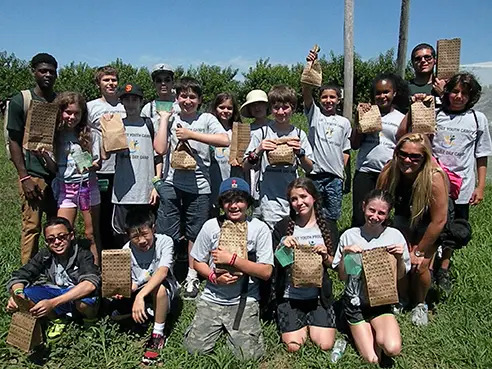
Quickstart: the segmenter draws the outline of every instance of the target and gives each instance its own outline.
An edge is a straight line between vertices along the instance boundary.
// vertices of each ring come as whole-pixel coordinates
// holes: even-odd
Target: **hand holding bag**
[[[323,277],[323,271],[322,256],[313,251],[313,246],[309,245],[299,245],[294,248],[294,262],[292,266],[292,285],[295,287],[317,287],[321,289]]]
[[[275,140],[276,145],[277,145],[276,149],[267,152],[267,157],[270,165],[293,165],[295,162],[295,155],[292,147],[288,145],[288,142],[294,140],[299,140],[299,137],[282,137]]]
[[[320,64],[318,60],[308,61],[302,73],[301,78],[301,83],[311,85],[316,87],[320,87],[322,83],[322,69]],[[315,53],[318,54],[320,50],[319,46],[317,44],[310,50]]]
[[[366,104],[359,104],[357,108],[358,117],[357,122],[357,129],[360,133],[367,134],[374,133],[382,131],[382,121],[380,111],[377,105],[371,105],[370,109],[367,112],[364,106]]]
[[[129,149],[125,130],[123,122],[120,114],[104,114],[100,119],[101,128],[102,136],[102,142],[105,152],[111,152]]]
[[[386,247],[379,247],[374,249],[363,251],[362,256],[362,263],[370,307],[399,303],[397,288],[397,261],[395,257],[386,250]]]
[[[248,231],[247,222],[233,222],[229,220],[225,220],[222,224],[220,232],[218,247],[231,253],[231,254],[236,253],[239,258],[247,259],[247,233]],[[217,274],[228,272],[231,274],[236,274],[239,272],[235,267],[224,264],[215,265]]]

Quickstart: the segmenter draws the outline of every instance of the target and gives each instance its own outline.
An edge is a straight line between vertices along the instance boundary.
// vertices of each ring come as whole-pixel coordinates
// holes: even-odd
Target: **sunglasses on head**
[[[425,55],[421,56],[415,56],[414,58],[414,62],[419,62],[423,60],[427,61],[428,62],[432,60],[433,58],[433,56],[431,55]]]
[[[155,79],[155,83],[164,83],[162,82],[167,83],[172,82],[172,78],[168,76],[168,77],[157,78]]]
[[[416,162],[421,160],[422,158],[423,160],[423,155],[418,153],[408,153],[402,150],[399,150],[398,153],[399,158],[404,159],[408,158],[409,159],[413,162]]]
[[[67,241],[70,235],[71,234],[67,233],[65,234],[63,233],[56,236],[50,236],[46,238],[46,243],[49,244],[53,244],[58,240],[62,242]]]

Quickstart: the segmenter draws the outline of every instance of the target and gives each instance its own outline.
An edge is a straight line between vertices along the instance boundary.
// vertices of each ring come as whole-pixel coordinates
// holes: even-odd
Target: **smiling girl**
[[[352,149],[359,150],[357,157],[356,166],[353,182],[353,205],[352,226],[360,226],[364,224],[364,218],[361,205],[364,198],[368,192],[375,188],[378,176],[387,161],[391,159],[397,141],[396,134],[399,126],[404,117],[404,112],[408,104],[408,86],[400,77],[393,74],[382,74],[374,79],[371,94],[371,103],[377,105],[380,111],[382,118],[382,131],[378,133],[362,134],[356,130],[352,130],[352,135],[351,139]],[[369,104],[363,108],[370,109]]]
[[[309,336],[313,342],[323,350],[328,350],[332,348],[335,336],[335,315],[332,304],[332,283],[327,271],[333,259],[332,231],[330,232],[329,225],[322,215],[322,206],[320,195],[314,184],[310,179],[304,177],[296,179],[289,184],[287,191],[291,214],[276,225],[273,233],[274,243],[280,247],[294,248],[301,244],[312,244],[312,251],[322,256],[324,270],[322,288],[303,287],[295,288],[291,283],[291,266],[283,267],[277,264],[276,269],[275,285],[277,304],[277,320],[282,340],[286,344],[288,352],[294,352],[299,350]]]
[[[399,355],[401,348],[401,337],[398,323],[392,313],[390,304],[374,307],[370,307],[363,285],[361,274],[348,274],[345,269],[344,259],[349,255],[359,254],[364,251],[380,247],[385,247],[388,253],[394,255],[397,261],[397,276],[401,279],[410,268],[410,260],[405,238],[398,230],[387,226],[387,222],[392,206],[392,199],[388,192],[373,189],[365,198],[362,205],[365,222],[363,226],[351,228],[342,234],[333,262],[333,267],[338,267],[339,278],[347,282],[342,299],[345,313],[356,347],[360,354],[367,362],[374,363],[380,362],[383,354],[391,357]]]
[[[55,134],[55,160],[46,152],[42,153],[48,168],[57,175],[54,186],[54,194],[57,199],[58,209],[57,216],[68,219],[73,226],[77,213],[77,208],[81,211],[84,219],[85,231],[85,236],[91,243],[91,251],[94,256],[95,263],[99,265],[99,254],[101,249],[99,233],[100,194],[95,170],[99,169],[100,157],[100,137],[95,130],[91,130],[88,125],[88,116],[86,103],[81,94],[73,92],[66,92],[57,96],[55,102],[59,107],[59,113],[57,119],[57,130]],[[84,164],[83,156],[87,157]]]

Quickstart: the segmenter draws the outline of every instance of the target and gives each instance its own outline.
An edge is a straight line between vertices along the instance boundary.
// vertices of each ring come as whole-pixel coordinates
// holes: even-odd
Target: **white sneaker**
[[[184,290],[183,297],[186,300],[194,300],[197,296],[199,292],[199,288],[200,282],[198,278],[191,278],[185,280]]]
[[[417,306],[412,309],[411,314],[411,320],[414,325],[420,326],[424,326],[428,324],[428,306],[424,303],[419,303]]]

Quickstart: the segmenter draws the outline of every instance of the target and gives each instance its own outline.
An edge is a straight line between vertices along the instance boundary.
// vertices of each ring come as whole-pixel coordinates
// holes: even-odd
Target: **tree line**
[[[200,81],[204,90],[203,106],[207,106],[217,94],[226,91],[231,92],[237,96],[239,102],[244,101],[247,93],[253,89],[264,89],[267,93],[274,84],[286,84],[294,88],[299,93],[299,103],[298,110],[302,110],[302,105],[300,77],[304,66],[301,62],[291,65],[272,64],[268,58],[258,60],[255,65],[250,67],[248,71],[242,74],[242,81],[238,80],[240,70],[230,67],[203,64],[185,69],[181,65],[175,69],[175,79],[185,75],[193,77]],[[387,72],[396,72],[395,50],[391,49],[373,59],[363,60],[359,55],[355,54],[354,61],[354,105],[369,101],[372,80],[380,73]],[[12,53],[3,50],[0,54],[0,100],[8,99],[20,90],[35,86],[29,67],[29,62],[18,58]],[[78,91],[89,101],[96,98],[100,95],[94,81],[94,72],[97,67],[92,67],[85,63],[70,62],[70,64],[60,67],[58,71],[58,77],[55,87],[55,91]],[[116,68],[119,72],[120,83],[135,83],[140,85],[144,92],[145,100],[149,101],[155,98],[155,92],[149,71],[146,67],[135,67],[119,58],[109,64]],[[344,56],[331,53],[320,58],[323,74],[323,83],[334,83],[343,87],[343,74]],[[410,79],[412,72],[409,63],[406,69],[406,77]],[[172,60],[167,61],[172,65]]]

